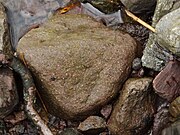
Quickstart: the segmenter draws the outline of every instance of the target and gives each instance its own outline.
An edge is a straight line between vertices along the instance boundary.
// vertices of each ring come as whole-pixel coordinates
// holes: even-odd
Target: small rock
[[[170,104],[169,109],[170,114],[175,118],[176,118],[180,117],[180,96],[179,96]]]
[[[180,8],[177,9],[169,13],[162,17],[156,25],[156,29],[157,33],[156,39],[159,45],[165,48],[170,51],[174,54],[180,57]]]
[[[76,130],[72,128],[67,128],[65,129],[63,130],[65,131],[61,131],[60,133],[57,134],[60,135],[83,135],[81,133]]]
[[[141,59],[140,58],[136,58],[133,60],[132,67],[134,70],[138,70],[142,67],[141,63]]]
[[[5,68],[1,67],[0,70],[0,118],[4,118],[6,116],[10,113],[12,112],[13,108],[17,105],[18,101],[19,100],[17,91],[15,82],[14,77],[12,72],[9,68]]]
[[[161,135],[180,135],[180,120],[179,120],[175,122],[165,129],[163,130]]]
[[[8,122],[14,125],[19,122],[26,119],[27,118],[24,111],[19,111],[21,112],[14,112],[14,115],[10,115],[4,118],[4,121],[7,122]]]
[[[86,134],[91,135],[99,134],[100,133],[106,129],[106,121],[102,118],[98,116],[91,116],[87,118],[87,119],[80,123],[79,127],[78,125],[78,130],[79,130]]]
[[[161,135],[162,130],[166,127],[171,123],[170,120],[170,115],[168,109],[168,107],[166,106],[161,106],[163,107],[160,106],[157,111],[157,112],[154,117],[154,121],[152,130],[152,134],[155,135]]]
[[[110,115],[112,111],[112,105],[110,104],[111,105],[107,105],[101,109],[101,113],[104,117],[105,118],[107,119]]]
[[[153,86],[155,90],[155,92],[157,92],[159,96],[168,100],[168,101],[172,101],[173,100],[178,96],[180,95],[180,76],[179,78],[180,70],[180,62],[176,61],[169,61],[169,62],[166,66],[156,77],[153,81]]]
[[[134,78],[129,78],[125,83],[121,91],[120,96],[117,102],[114,107],[113,111],[108,122],[108,127],[110,131],[113,135],[129,135],[136,134],[134,135],[146,134],[150,128],[152,123],[154,113],[154,109],[153,105],[154,103],[151,91],[151,86],[152,78],[138,78],[140,79]]]

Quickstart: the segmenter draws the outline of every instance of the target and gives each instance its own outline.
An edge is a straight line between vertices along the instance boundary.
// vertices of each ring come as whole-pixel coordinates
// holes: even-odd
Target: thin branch
[[[130,17],[134,19],[134,20],[138,22],[153,32],[156,33],[156,32],[155,28],[154,28],[139,18],[137,17],[129,11],[125,9],[126,14]]]
[[[35,96],[37,91],[35,86],[31,75],[28,69],[22,64],[20,60],[15,57],[11,60],[13,61],[9,63],[10,67],[21,76],[23,82],[24,90],[24,99],[27,113],[29,116],[38,127],[40,127],[41,130],[44,135],[53,135],[49,128],[48,127],[45,123],[41,118],[37,112],[34,108],[34,104],[36,100],[36,96]]]

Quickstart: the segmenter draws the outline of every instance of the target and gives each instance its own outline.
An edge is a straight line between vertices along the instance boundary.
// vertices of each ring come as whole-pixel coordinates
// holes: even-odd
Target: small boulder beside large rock
[[[113,135],[133,135],[131,134],[138,135],[147,134],[148,131],[152,125],[153,118],[154,112],[153,104],[154,104],[153,98],[153,94],[151,92],[151,88],[152,78],[131,78],[126,81],[120,94],[120,96],[114,107],[114,109],[108,122],[108,127],[110,131]]]
[[[101,107],[108,103],[112,98],[116,96],[122,84],[129,75],[131,68],[131,64],[136,55],[137,49],[137,45],[133,38],[127,34],[118,31],[112,30],[97,22],[85,15],[56,15],[41,27],[37,29],[32,30],[22,38],[19,44],[18,52],[23,52],[26,60],[35,78],[40,93],[50,113],[65,119],[83,119],[99,111]]]

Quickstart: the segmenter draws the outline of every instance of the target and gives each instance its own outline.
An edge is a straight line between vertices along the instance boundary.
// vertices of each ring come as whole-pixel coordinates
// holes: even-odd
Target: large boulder
[[[126,34],[107,28],[103,25],[95,21],[91,18],[85,15],[56,15],[50,20],[38,29],[31,30],[26,36],[22,38],[19,44],[18,52],[23,52],[26,60],[35,78],[41,95],[50,113],[68,119],[82,119],[89,115],[94,113],[113,98],[118,92],[122,84],[127,77],[130,71],[132,62],[136,54],[137,46],[133,38]]]
[[[108,122],[108,127],[110,131],[113,135],[132,135],[132,134],[136,135],[140,135],[147,134],[148,131],[152,125],[151,125],[153,120],[154,112],[153,106],[154,102],[153,94],[151,92],[152,84],[151,86],[152,80],[152,78],[129,78],[124,85],[119,98],[114,107],[114,109]]]

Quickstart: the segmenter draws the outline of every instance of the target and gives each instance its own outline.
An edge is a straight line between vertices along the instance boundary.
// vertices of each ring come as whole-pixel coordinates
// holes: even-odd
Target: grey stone
[[[92,135],[98,134],[106,129],[107,125],[106,126],[106,121],[102,118],[98,116],[91,116],[87,118],[87,119],[80,123],[79,127],[78,125],[78,130],[82,131],[83,133],[87,135],[87,134]]]
[[[119,89],[131,70],[131,64],[137,52],[137,45],[132,37],[127,34],[112,30],[97,22],[96,22],[91,18],[85,15],[58,15],[58,14],[41,27],[37,29],[31,30],[28,34],[23,37],[19,43],[18,52],[23,52],[30,69],[34,75],[39,86],[38,88],[50,113],[68,119],[82,119],[93,114],[106,104],[118,93]]]
[[[146,11],[150,11],[154,8],[151,7],[155,6],[157,0],[121,0],[121,1],[126,7],[127,8],[133,12],[136,13],[142,13]]]
[[[141,63],[141,59],[140,58],[136,58],[133,60],[132,67],[134,70],[138,70],[142,67]]]
[[[158,71],[162,70],[165,65],[169,60],[169,57],[171,57],[171,55],[168,51],[167,49],[164,49],[158,46],[156,42],[156,34],[150,33],[150,35],[148,41],[146,45],[146,47],[143,53],[142,61],[142,65],[149,68],[156,70],[154,71]],[[155,27],[157,23],[163,16],[172,11],[180,7],[180,1],[174,0],[158,0],[157,3],[155,13],[153,17],[153,21],[152,26]]]
[[[180,57],[180,8],[179,8],[175,10],[162,17],[156,25],[156,29],[157,33],[156,40],[161,47],[165,48],[170,51],[174,54]]]
[[[151,86],[152,78],[138,78],[140,79],[134,78],[129,78],[125,83],[121,91],[120,96],[115,105],[112,113],[109,120],[108,121],[108,127],[110,131],[113,135],[131,135],[133,134],[138,135],[147,134],[147,133],[151,126],[153,118],[154,112],[153,106],[154,102],[153,95],[150,91],[151,91],[152,84]]]

